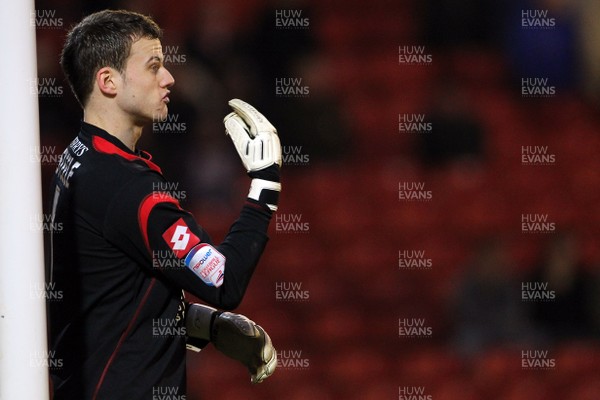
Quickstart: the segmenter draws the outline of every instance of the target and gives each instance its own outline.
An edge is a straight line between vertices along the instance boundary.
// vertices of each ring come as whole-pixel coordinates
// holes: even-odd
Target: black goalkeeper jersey
[[[211,240],[190,213],[181,208],[175,194],[165,190],[170,185],[146,152],[133,152],[115,137],[92,125],[83,123],[79,134],[63,153],[51,185],[52,229],[50,233],[50,259],[47,266],[48,285],[61,294],[49,302],[50,354],[54,360],[51,372],[55,400],[117,399],[152,399],[168,393],[174,398],[185,398],[185,352],[186,346],[184,289],[217,308],[233,309],[240,303],[267,240],[267,229],[272,214],[266,207],[249,199],[224,240],[219,246],[211,247]],[[186,266],[186,258],[198,248],[202,248],[200,263],[210,260],[212,280]]]

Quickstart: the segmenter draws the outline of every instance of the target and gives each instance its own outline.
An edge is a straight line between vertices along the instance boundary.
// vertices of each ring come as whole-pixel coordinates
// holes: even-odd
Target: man
[[[81,131],[63,153],[52,183],[52,226],[62,226],[61,232],[50,232],[51,252],[46,278],[63,293],[62,300],[50,303],[50,347],[62,367],[51,371],[55,399],[152,399],[154,394],[185,395],[185,345],[198,349],[212,341],[219,350],[247,365],[255,384],[272,374],[276,364],[276,354],[267,335],[262,328],[242,315],[220,312],[213,308],[184,302],[183,289],[217,308],[233,309],[240,303],[268,238],[266,234],[271,215],[277,208],[281,147],[274,127],[254,108],[240,100],[229,101],[234,111],[225,118],[225,126],[252,180],[249,195],[237,221],[233,224],[223,243],[215,247],[190,213],[182,209],[176,198],[160,189],[168,186],[158,166],[152,162],[149,154],[137,149],[136,144],[146,123],[166,117],[173,78],[163,64],[160,28],[148,17],[128,11],[102,11],[86,17],[68,33],[61,57],[61,64],[71,87],[84,112]]]

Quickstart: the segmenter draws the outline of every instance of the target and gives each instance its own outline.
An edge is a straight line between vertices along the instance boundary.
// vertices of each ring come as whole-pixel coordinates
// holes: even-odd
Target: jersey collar
[[[153,170],[161,174],[162,174],[160,167],[151,161],[152,157],[148,152],[139,150],[134,153],[117,138],[104,130],[86,122],[82,122],[81,132],[84,134],[91,136],[92,145],[96,151],[106,154],[115,154],[129,161],[140,161]]]

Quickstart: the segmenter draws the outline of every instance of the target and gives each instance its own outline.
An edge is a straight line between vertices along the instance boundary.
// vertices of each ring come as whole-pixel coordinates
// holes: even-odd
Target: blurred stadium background
[[[81,115],[59,68],[58,57],[67,28],[89,13],[104,8],[125,8],[151,15],[165,30],[163,44],[168,66],[176,79],[168,119],[148,126],[139,146],[151,152],[187,208],[216,240],[220,241],[240,207],[248,182],[221,125],[228,99],[239,96],[259,108],[279,130],[286,158],[280,211],[271,231],[271,241],[239,310],[266,328],[280,352],[280,366],[274,376],[259,386],[251,386],[246,371],[211,348],[188,356],[188,400],[203,399],[357,399],[364,400],[405,399],[600,399],[600,292],[597,287],[600,256],[600,121],[598,117],[600,86],[600,8],[594,0],[574,2],[556,0],[466,1],[248,0],[106,1],[36,0],[36,11],[42,154],[58,156],[77,132]],[[56,157],[42,160],[45,186],[54,171]]]

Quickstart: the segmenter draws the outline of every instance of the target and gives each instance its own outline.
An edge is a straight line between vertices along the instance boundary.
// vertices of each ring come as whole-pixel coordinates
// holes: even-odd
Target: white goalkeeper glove
[[[190,304],[187,311],[186,322],[186,328],[188,336],[211,341],[218,350],[229,357],[238,361],[245,365],[251,374],[251,383],[259,383],[274,373],[277,363],[277,353],[268,334],[258,325],[243,315],[227,312],[220,312],[213,308],[198,304]]]
[[[271,211],[277,211],[278,196],[281,190],[280,177],[280,168],[282,164],[282,154],[280,141],[275,128],[264,116],[248,103],[238,99],[232,99],[228,103],[234,111],[224,118],[225,131],[231,138],[241,160],[248,173],[253,179],[248,197],[256,201],[266,204]]]

